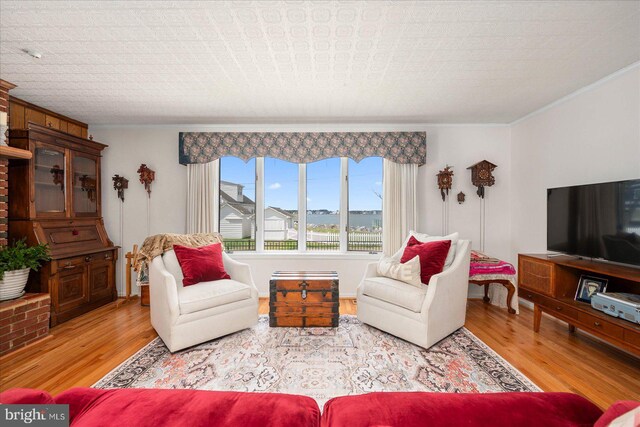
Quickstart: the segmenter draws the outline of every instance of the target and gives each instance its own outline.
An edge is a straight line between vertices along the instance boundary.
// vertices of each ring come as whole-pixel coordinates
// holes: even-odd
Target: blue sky
[[[357,163],[349,158],[349,210],[382,210],[382,203],[380,199],[375,193],[382,194],[382,158],[367,158]],[[311,210],[322,209],[339,210],[339,192],[340,184],[339,180],[340,162],[339,158],[333,158],[307,164],[307,207]],[[285,209],[297,209],[298,181],[298,168],[296,164],[273,158],[265,158],[265,205],[279,207]],[[245,186],[243,193],[255,201],[255,159],[251,159],[246,163],[240,159],[232,157],[223,157],[221,163],[221,180],[239,183]]]

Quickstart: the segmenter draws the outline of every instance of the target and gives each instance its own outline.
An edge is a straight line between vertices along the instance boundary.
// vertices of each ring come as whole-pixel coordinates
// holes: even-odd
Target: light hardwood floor
[[[603,408],[618,400],[625,399],[640,400],[640,360],[580,333],[569,334],[565,323],[547,317],[543,317],[540,334],[532,331],[532,311],[521,306],[521,315],[509,315],[506,310],[484,304],[479,300],[470,300],[466,327],[545,391],[566,391],[581,394]],[[90,386],[157,336],[149,323],[149,309],[142,306],[135,300],[119,307],[114,303],[51,329],[52,338],[0,358],[0,390],[16,387],[42,388],[54,394],[74,386]],[[342,299],[340,309],[342,314],[356,314],[355,300]],[[260,313],[268,313],[268,301],[264,298],[260,303]]]

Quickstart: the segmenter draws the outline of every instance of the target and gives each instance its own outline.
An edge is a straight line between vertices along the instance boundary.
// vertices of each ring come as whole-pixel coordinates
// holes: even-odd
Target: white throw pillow
[[[640,407],[638,407],[616,418],[607,425],[607,427],[634,427],[638,425],[637,422],[640,417]]]
[[[378,262],[377,269],[378,275],[401,281],[420,288],[422,287],[420,272],[420,260],[418,256],[416,256],[404,264],[390,257],[383,258]]]
[[[422,243],[437,241],[447,240],[451,240],[451,245],[444,264],[443,271],[450,267],[453,262],[455,258],[456,251],[459,238],[459,233],[457,232],[444,236],[433,236],[423,233],[418,233],[414,231],[410,231],[410,234],[403,246],[403,251],[409,238],[412,236]]]

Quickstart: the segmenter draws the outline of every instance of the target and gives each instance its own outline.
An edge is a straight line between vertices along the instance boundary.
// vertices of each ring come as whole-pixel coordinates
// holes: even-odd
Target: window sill
[[[271,252],[233,252],[228,254],[231,258],[240,260],[243,259],[339,259],[362,260],[366,260],[377,261],[382,257],[382,253],[373,254],[352,252],[347,253],[331,252],[317,253],[285,252],[269,251]]]

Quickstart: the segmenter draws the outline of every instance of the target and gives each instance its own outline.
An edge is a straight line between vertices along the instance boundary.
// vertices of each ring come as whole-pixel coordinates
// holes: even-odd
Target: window
[[[349,251],[378,252],[382,250],[382,157],[370,157],[357,162],[349,159],[348,170],[348,202],[349,206],[347,246]]]
[[[264,249],[282,251],[298,249],[298,182],[299,168],[297,164],[273,158],[264,158]]]
[[[220,161],[220,215],[219,228],[228,251],[262,251],[339,252],[355,251],[362,252],[381,252],[382,245],[382,158],[366,158],[359,162],[344,158],[332,158],[306,164],[297,164],[274,158],[256,158],[245,162],[235,157],[222,157]]]
[[[225,248],[229,251],[256,251],[255,225],[256,217],[256,159],[251,159],[246,162],[238,158],[232,157],[222,157],[220,161],[220,181],[219,190],[220,194],[219,213],[219,230],[224,239]]]
[[[340,247],[340,188],[341,162],[339,158],[332,158],[306,164],[306,209],[307,213],[306,220],[306,251],[338,251]]]

